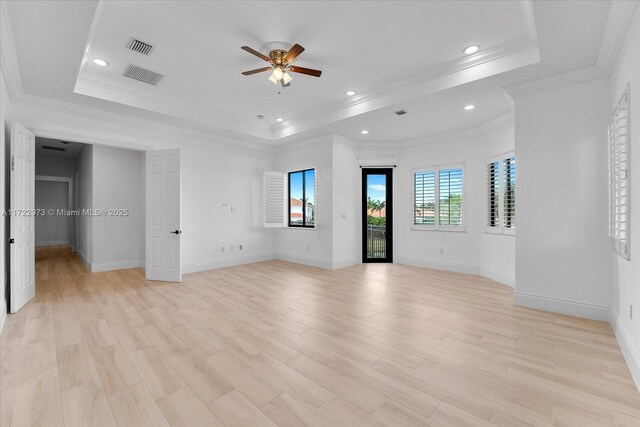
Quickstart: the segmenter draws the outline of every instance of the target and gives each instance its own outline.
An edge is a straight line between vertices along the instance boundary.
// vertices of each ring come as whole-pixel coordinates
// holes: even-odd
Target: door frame
[[[393,218],[393,167],[362,167],[361,179],[362,183],[361,202],[362,213],[361,224],[361,237],[362,259],[362,263],[393,263],[393,231],[394,227]],[[367,175],[371,174],[386,175],[385,189],[386,225],[386,258],[375,258],[371,259],[367,258],[367,216],[368,212],[367,201]]]

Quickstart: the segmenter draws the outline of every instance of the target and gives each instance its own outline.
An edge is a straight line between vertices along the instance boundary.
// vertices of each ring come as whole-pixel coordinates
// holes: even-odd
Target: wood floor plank
[[[168,427],[170,425],[144,384],[141,383],[130,388],[115,393],[108,396],[109,401],[116,421],[119,427],[132,427],[147,426]]]
[[[137,371],[140,377],[146,385],[154,399],[158,399],[182,388],[186,387],[186,384],[157,349],[151,347],[141,349],[129,354],[129,358]]]
[[[49,426],[54,427],[63,426],[63,416],[60,391],[58,377],[53,377],[41,381],[35,384],[30,384],[16,389],[14,398],[13,411],[11,419],[11,427],[36,426]]]
[[[64,426],[83,427],[115,427],[116,425],[109,403],[102,387],[94,383],[88,383],[62,392],[62,401],[64,420]]]
[[[217,417],[221,420],[224,425],[231,426],[265,426],[272,427],[277,425],[237,390],[234,390],[213,401],[208,405]]]
[[[337,270],[325,270],[277,260],[184,275],[182,284],[147,282],[141,268],[91,274],[75,254],[65,247],[49,247],[36,249],[36,297],[17,313],[8,316],[0,340],[0,425],[5,426],[203,426],[207,425],[430,426],[640,426],[640,396],[609,324],[513,306],[513,290],[481,277],[392,264],[364,264]]]
[[[208,427],[223,426],[219,419],[215,416],[203,401],[195,395],[191,389],[183,388],[172,393],[158,400],[158,404],[166,417],[170,425],[176,427]]]

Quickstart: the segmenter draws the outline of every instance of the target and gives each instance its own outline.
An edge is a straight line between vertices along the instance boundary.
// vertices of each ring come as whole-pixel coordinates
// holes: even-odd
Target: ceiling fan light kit
[[[308,75],[316,77],[320,77],[323,71],[290,65],[305,49],[300,44],[294,44],[289,50],[279,49],[274,49],[270,51],[268,57],[265,55],[247,46],[241,46],[242,49],[271,64],[272,66],[243,72],[242,74],[247,76],[267,71],[273,71],[268,78],[272,83],[276,84],[280,83],[284,87],[288,87],[293,78],[289,73],[296,73]]]

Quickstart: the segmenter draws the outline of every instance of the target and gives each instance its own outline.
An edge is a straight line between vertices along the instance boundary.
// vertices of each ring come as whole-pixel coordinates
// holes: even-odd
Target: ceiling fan
[[[271,50],[267,56],[247,46],[243,46],[240,48],[269,63],[271,66],[243,72],[242,74],[247,76],[267,71],[273,71],[269,79],[274,85],[279,83],[284,87],[290,86],[292,78],[289,72],[303,74],[316,77],[320,77],[323,71],[308,68],[290,65],[305,49],[300,44],[295,44],[287,51],[280,49]]]

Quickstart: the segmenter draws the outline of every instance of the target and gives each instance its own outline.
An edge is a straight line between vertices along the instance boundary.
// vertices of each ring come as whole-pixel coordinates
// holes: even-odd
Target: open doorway
[[[362,250],[363,262],[367,263],[384,262],[388,263],[393,262],[392,246],[393,205],[392,190],[393,168],[362,168],[362,210],[363,214],[362,223],[363,230],[362,235]]]

